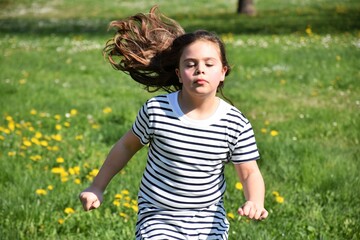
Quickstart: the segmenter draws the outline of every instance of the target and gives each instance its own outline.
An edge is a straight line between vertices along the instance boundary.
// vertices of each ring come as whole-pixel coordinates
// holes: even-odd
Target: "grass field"
[[[229,239],[360,239],[360,157],[359,145],[360,137],[360,67],[360,2],[355,0],[290,0],[256,0],[257,16],[253,17],[235,15],[236,1],[194,1],[178,0],[175,7],[172,1],[109,1],[81,0],[34,1],[26,0],[13,1],[1,0],[0,5],[0,153],[0,239],[133,239],[137,208],[136,195],[142,172],[145,166],[146,149],[141,150],[115,178],[107,188],[103,205],[95,211],[83,212],[77,194],[89,185],[112,145],[131,126],[139,108],[153,94],[147,93],[126,75],[115,71],[102,58],[101,51],[106,41],[113,34],[107,28],[109,21],[139,12],[145,12],[154,4],[158,4],[162,12],[175,19],[188,31],[200,28],[216,31],[224,40],[233,69],[225,83],[225,93],[252,122],[261,154],[260,167],[266,183],[266,207],[270,213],[269,218],[261,223],[237,217],[236,210],[244,200],[234,169],[228,164],[226,171],[228,187],[225,197],[225,203],[231,225]]]

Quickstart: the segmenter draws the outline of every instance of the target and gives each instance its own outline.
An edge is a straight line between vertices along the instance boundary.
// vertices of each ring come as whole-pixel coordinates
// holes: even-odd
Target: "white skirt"
[[[176,210],[160,209],[148,202],[144,198],[139,198],[139,207],[138,218],[136,226],[136,240],[182,240],[197,240],[204,239],[208,240],[212,239],[220,240],[220,239],[224,240],[228,239],[229,223],[226,218],[226,213],[222,201],[207,208],[184,210]]]

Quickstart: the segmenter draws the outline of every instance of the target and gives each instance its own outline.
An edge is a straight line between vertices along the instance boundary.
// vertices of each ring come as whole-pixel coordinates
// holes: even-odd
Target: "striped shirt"
[[[144,145],[149,144],[147,164],[140,185],[139,198],[144,199],[152,205],[162,209],[173,210],[186,210],[206,208],[221,201],[226,187],[224,172],[225,163],[232,162],[236,164],[258,159],[259,155],[257,148],[253,131],[250,123],[241,112],[221,99],[219,106],[214,114],[206,120],[191,120],[182,113],[177,101],[178,91],[149,99],[141,108],[133,125],[132,130]]]

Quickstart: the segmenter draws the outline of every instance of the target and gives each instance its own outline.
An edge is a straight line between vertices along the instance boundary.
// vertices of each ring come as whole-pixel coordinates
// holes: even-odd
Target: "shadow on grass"
[[[181,14],[168,16],[178,21],[184,27],[186,31],[192,31],[198,29],[205,29],[216,32],[219,34],[225,33],[244,34],[261,34],[265,35],[278,34],[289,34],[299,32],[304,32],[307,26],[310,26],[313,31],[318,34],[349,32],[354,32],[360,30],[360,7],[357,7],[340,9],[333,7],[317,9],[311,8],[284,10],[260,11],[256,17],[250,17],[228,13],[200,14]],[[63,35],[80,34],[103,35],[107,30],[108,25],[111,20],[118,19],[114,17],[111,18],[89,18],[55,19],[17,18],[19,19],[11,18],[0,19],[0,33],[7,34],[24,34],[45,35],[54,34]]]

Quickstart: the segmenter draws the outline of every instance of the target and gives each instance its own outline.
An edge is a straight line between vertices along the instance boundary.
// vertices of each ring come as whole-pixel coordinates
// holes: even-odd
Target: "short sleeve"
[[[235,147],[232,153],[231,160],[234,163],[240,163],[253,160],[257,160],[260,157],[255,138],[253,130],[251,125],[248,121],[243,127],[237,139]]]
[[[141,108],[138,113],[134,123],[133,122],[132,129],[133,133],[138,137],[143,145],[145,145],[149,143],[150,139],[150,121],[148,112],[148,108],[147,106],[148,102],[146,102]]]

